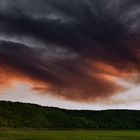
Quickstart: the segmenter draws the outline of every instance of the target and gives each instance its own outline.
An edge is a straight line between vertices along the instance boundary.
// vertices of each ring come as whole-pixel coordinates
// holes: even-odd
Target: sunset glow
[[[131,4],[127,1],[116,0],[119,2],[115,2],[112,0],[104,1],[100,0],[96,2],[95,0],[92,1],[88,0],[84,1],[76,0],[72,0],[68,2],[53,1],[49,0],[44,1],[38,0],[30,0],[26,1],[22,0],[15,0],[12,2],[9,0],[2,0],[0,7],[0,90],[0,100],[18,101],[23,102],[35,103],[47,106],[53,106],[74,109],[101,109],[122,108],[139,109],[140,103],[140,48],[140,26],[139,15],[140,17],[139,3],[134,1]]]

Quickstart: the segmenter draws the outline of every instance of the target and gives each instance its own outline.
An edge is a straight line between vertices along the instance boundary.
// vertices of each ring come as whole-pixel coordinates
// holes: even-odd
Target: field
[[[0,140],[140,140],[140,131],[89,131],[83,130],[79,131],[75,130],[70,130],[60,131],[62,130],[55,131],[51,131],[33,130],[9,130],[5,129],[7,130],[0,130]]]

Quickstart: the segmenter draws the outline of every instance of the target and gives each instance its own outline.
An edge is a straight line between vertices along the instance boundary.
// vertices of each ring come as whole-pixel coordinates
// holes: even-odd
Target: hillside
[[[120,110],[116,110],[96,111],[86,111],[68,110],[56,108],[46,107],[44,107],[37,105],[32,104],[16,103],[1,101],[0,104],[0,127],[23,127],[36,128],[57,129],[91,129],[95,128],[100,129],[98,128],[109,129],[140,129],[140,111]]]

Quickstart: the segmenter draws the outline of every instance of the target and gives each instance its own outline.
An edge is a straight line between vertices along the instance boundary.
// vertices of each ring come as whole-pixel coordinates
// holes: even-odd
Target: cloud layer
[[[86,102],[92,102],[100,99],[105,100],[113,95],[130,88],[126,81],[132,83],[139,84],[140,62],[140,39],[139,41],[140,33],[140,23],[139,19],[140,13],[140,2],[136,0],[116,0],[118,1],[110,0],[107,1],[103,0],[54,0],[12,0],[0,0],[1,3],[0,8],[0,75],[0,82],[2,87],[8,87],[14,80],[25,81],[32,83],[32,89],[44,94],[50,94],[65,99]]]

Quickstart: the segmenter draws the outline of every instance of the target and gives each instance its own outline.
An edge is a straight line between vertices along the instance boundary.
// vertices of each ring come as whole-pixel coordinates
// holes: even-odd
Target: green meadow
[[[53,131],[37,130],[10,130],[4,129],[6,130],[0,130],[0,140],[140,140],[140,131],[102,131],[98,131],[90,130],[92,131],[84,130],[66,130],[62,131],[62,130]]]

